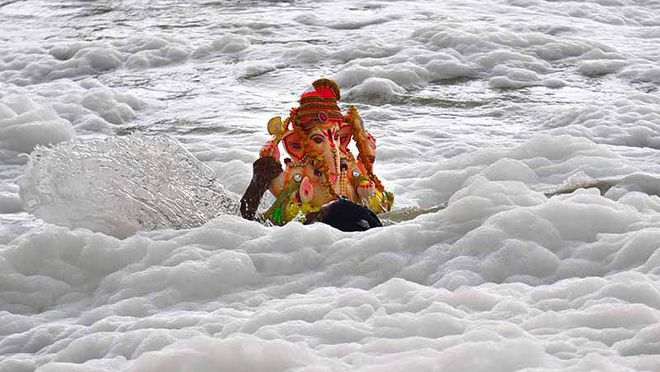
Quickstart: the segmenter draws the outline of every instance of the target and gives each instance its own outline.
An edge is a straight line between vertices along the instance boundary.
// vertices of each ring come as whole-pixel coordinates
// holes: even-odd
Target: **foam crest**
[[[163,66],[181,62],[189,59],[194,50],[188,43],[170,36],[137,36],[106,42],[65,42],[45,47],[29,54],[13,51],[11,59],[0,63],[0,74],[4,81],[23,86],[65,78],[74,78],[84,76],[96,75],[123,68],[136,69],[142,69]],[[222,47],[214,49],[222,51]]]
[[[481,177],[493,181],[520,181],[537,190],[548,192],[558,191],[563,188],[574,190],[584,184],[591,185],[594,180],[625,175],[630,172],[637,172],[639,169],[623,161],[621,157],[611,151],[584,138],[565,135],[557,136],[541,134],[533,137],[521,145],[508,149],[488,148],[468,153],[426,166],[423,171],[408,169],[397,169],[396,174],[384,170],[383,174],[395,184],[405,190],[411,190],[405,196],[416,200],[419,206],[426,208],[438,205],[457,196],[459,191]],[[411,177],[409,172],[415,172],[419,177]],[[564,188],[556,186],[563,184]]]
[[[336,78],[342,86],[355,87],[370,83],[364,81],[370,78],[386,78],[407,89],[423,87],[433,82],[462,78],[489,78],[489,85],[494,88],[515,89],[534,86],[543,86],[553,88],[563,87],[567,83],[561,78],[552,74],[556,71],[551,64],[560,61],[564,61],[587,54],[595,50],[611,52],[611,48],[587,41],[559,39],[551,35],[535,32],[515,32],[509,29],[490,25],[485,27],[467,26],[463,23],[444,22],[445,24],[415,30],[411,37],[414,44],[393,55],[373,53],[362,58],[352,60],[337,73]],[[592,61],[598,56],[590,53],[591,62],[581,65],[580,70],[585,74],[617,72],[623,65],[612,62]]]
[[[328,18],[324,17],[323,18],[319,17],[315,14],[303,14],[296,17],[295,20],[303,25],[312,26],[317,26],[326,27],[331,29],[344,30],[352,30],[361,29],[371,25],[376,25],[388,22],[399,17],[395,15],[364,17],[358,20],[352,17],[350,18],[346,17],[342,18],[337,16],[329,18],[333,21],[328,22]]]
[[[555,109],[543,110],[541,121],[545,127],[553,128],[552,134],[569,133],[573,135],[582,135],[600,143],[638,147],[660,148],[660,140],[657,135],[660,125],[660,112],[658,108],[659,98],[651,94],[637,93],[596,104],[592,103],[585,103],[578,105],[563,105]]]
[[[192,56],[196,58],[204,57],[215,53],[224,54],[233,54],[241,52],[249,48],[251,43],[246,37],[240,35],[230,34],[226,34],[221,37],[213,41],[208,45],[200,46],[193,52]]]
[[[426,363],[477,369],[465,355],[486,355],[487,365],[502,364],[503,352],[527,345],[528,353],[504,354],[505,372],[527,367],[551,368],[570,358],[569,366],[594,363],[573,344],[576,338],[594,342],[594,350],[605,351],[611,345],[632,358],[606,362],[632,368],[648,363],[639,351],[656,327],[660,289],[650,273],[659,270],[653,229],[639,231],[640,223],[650,218],[589,190],[550,199],[515,181],[491,181],[478,177],[451,199],[447,209],[405,224],[348,235],[322,225],[306,227],[296,224],[270,229],[234,216],[222,216],[201,227],[185,231],[162,231],[119,240],[86,231],[47,226],[21,238],[2,253],[4,269],[16,279],[5,283],[0,300],[16,314],[48,310],[56,306],[84,309],[77,322],[51,334],[35,317],[12,324],[25,330],[0,342],[2,351],[16,354],[31,345],[57,361],[47,367],[55,371],[72,363],[93,365],[95,359],[125,358],[119,365],[137,371],[182,363],[202,370],[247,363],[248,356],[232,351],[232,357],[215,358],[238,347],[263,349],[263,360],[249,357],[257,370],[287,351],[306,354],[306,358],[283,359],[283,369],[296,365],[370,370],[386,364],[392,368]],[[590,220],[588,229],[575,229],[578,219]],[[634,267],[641,272],[627,274]]]
[[[17,161],[17,154],[31,152],[36,146],[54,144],[71,139],[75,136],[75,132],[70,122],[60,117],[56,111],[48,105],[38,106],[25,95],[5,97],[0,104],[3,118],[0,118],[0,150],[5,150],[0,153],[0,158],[6,161],[13,162]]]
[[[117,126],[130,122],[136,118],[137,112],[144,109],[147,105],[145,101],[130,93],[110,88],[92,77],[75,82],[67,79],[59,80],[26,87],[10,86],[7,90],[7,95],[0,100],[0,117],[13,118],[17,113],[24,114],[29,111],[39,108],[48,109],[52,108],[60,118],[69,122],[77,134],[108,134],[113,133]],[[35,138],[40,137],[35,134]]]

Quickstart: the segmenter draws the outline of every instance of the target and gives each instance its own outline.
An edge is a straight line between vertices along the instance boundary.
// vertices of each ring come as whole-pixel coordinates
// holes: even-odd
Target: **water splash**
[[[199,226],[221,213],[237,214],[237,196],[227,191],[218,181],[212,169],[203,164],[171,137],[157,136],[131,135],[101,139],[76,139],[59,144],[51,148],[38,146],[31,155],[24,175],[20,183],[20,195],[26,210],[48,222],[69,227],[82,227],[119,237],[126,237],[140,230],[151,230],[165,228],[183,229]]]

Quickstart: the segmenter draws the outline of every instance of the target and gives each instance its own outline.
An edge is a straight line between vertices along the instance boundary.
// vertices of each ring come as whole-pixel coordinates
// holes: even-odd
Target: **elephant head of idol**
[[[345,119],[336,103],[340,97],[339,88],[334,81],[327,79],[318,79],[313,84],[314,89],[302,94],[299,107],[292,109],[289,119],[292,127],[283,137],[284,146],[294,163],[304,163],[311,164],[313,173],[310,177],[338,195],[340,191],[339,177],[341,170],[341,152],[350,140],[350,129],[345,123]]]

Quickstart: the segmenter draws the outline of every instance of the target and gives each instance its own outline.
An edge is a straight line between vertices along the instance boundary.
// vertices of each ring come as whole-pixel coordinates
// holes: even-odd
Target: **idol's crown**
[[[337,104],[340,97],[340,90],[338,84],[332,79],[322,78],[312,82],[313,90],[303,93],[299,101],[300,106],[291,110],[290,118],[294,128],[298,128],[304,130],[309,130],[317,126],[331,122],[344,122],[344,116],[341,112]]]

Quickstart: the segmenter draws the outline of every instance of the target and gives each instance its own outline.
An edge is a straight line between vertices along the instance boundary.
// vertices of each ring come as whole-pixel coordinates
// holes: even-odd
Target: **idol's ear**
[[[340,149],[344,152],[346,152],[350,143],[352,136],[352,129],[351,129],[350,125],[344,125],[339,129],[340,143]]]
[[[304,150],[302,142],[294,131],[290,131],[284,135],[283,140],[285,148],[288,153],[293,159],[293,160],[300,161],[304,154]]]

